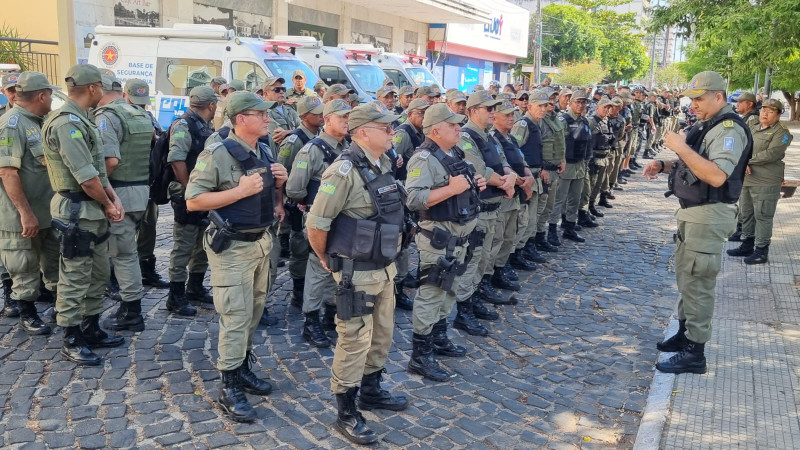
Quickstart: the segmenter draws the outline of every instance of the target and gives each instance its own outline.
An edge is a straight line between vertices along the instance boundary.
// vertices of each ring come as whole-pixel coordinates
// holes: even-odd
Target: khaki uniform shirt
[[[303,200],[307,195],[307,186],[311,180],[321,180],[324,171],[328,168],[329,164],[324,160],[324,153],[318,146],[308,143],[297,153],[289,178],[286,184],[286,193],[289,198],[297,200]],[[322,139],[332,148],[337,155],[341,154],[345,149],[344,141],[340,142],[336,141],[332,136],[323,131],[318,135]]]
[[[225,112],[227,101],[226,99],[222,99],[217,102],[217,106],[214,117],[212,120],[214,129],[219,129],[223,127],[227,119]]]
[[[495,171],[486,165],[481,152],[478,146],[466,132],[462,132],[460,139],[457,145],[464,153],[464,159],[469,162],[474,166],[477,173],[483,175],[487,182]],[[463,128],[468,128],[478,133],[480,137],[487,141],[489,146],[495,148],[501,160],[503,167],[509,167],[504,154],[500,145],[494,138],[490,137],[486,131],[481,129],[470,120]],[[485,199],[485,202],[490,203],[500,202],[503,197],[499,196],[493,198]],[[499,176],[504,176],[506,173],[498,173]]]
[[[284,103],[282,106],[277,106],[269,110],[269,116],[271,120],[269,127],[270,134],[274,132],[278,127],[288,131],[292,131],[300,126],[301,122],[300,118],[296,111]]]
[[[566,151],[565,134],[566,127],[564,122],[558,119],[554,112],[546,115],[542,121],[544,126],[541,126],[543,142],[543,153],[545,160],[550,163],[558,165],[564,160]],[[552,133],[552,148],[544,143],[546,130],[545,128],[549,129]],[[552,153],[547,152],[552,151]]]
[[[744,186],[760,186],[779,185],[783,182],[785,165],[783,161],[787,149],[794,137],[782,122],[779,121],[769,127],[762,129],[760,123],[749,126],[753,139],[753,148],[752,157],[748,163],[752,174],[745,175]]]
[[[304,88],[304,90],[299,92],[294,89],[294,87],[289,87],[286,92],[286,98],[289,99],[295,98],[298,101],[306,96],[312,96],[316,95],[312,89],[308,88]],[[289,106],[296,111],[296,102],[287,106]]]
[[[404,129],[396,129],[393,138],[393,143],[397,154],[402,156],[405,162],[409,160],[416,150],[412,142],[412,139]],[[420,130],[417,130],[417,136],[420,142],[424,142],[425,137]]]
[[[50,203],[53,193],[48,177],[43,148],[41,129],[44,119],[19,106],[15,106],[0,117],[0,167],[11,167],[17,169],[25,196],[33,213],[38,220],[40,229],[45,229],[51,227]],[[6,192],[4,185],[0,182],[0,230],[22,233],[20,214]]]
[[[290,172],[296,156],[304,145],[302,140],[296,135],[289,135],[282,141],[278,155],[278,162],[288,169],[286,170]],[[309,140],[314,138],[317,135],[311,132],[302,122],[298,128],[302,131]]]
[[[306,227],[324,231],[330,231],[332,222],[340,213],[353,218],[360,219],[368,218],[377,212],[361,176],[349,161],[337,160],[323,172],[321,188],[306,218]],[[394,263],[382,269],[367,271],[355,271],[353,277],[354,284],[363,284],[380,281],[393,280],[397,271]],[[383,153],[377,161],[372,161],[371,156],[365,155],[371,171],[376,174],[392,173],[392,161]],[[356,154],[365,152],[354,143],[350,146],[350,151]],[[333,274],[336,281],[340,281],[341,271]],[[401,244],[398,238],[398,250]]]

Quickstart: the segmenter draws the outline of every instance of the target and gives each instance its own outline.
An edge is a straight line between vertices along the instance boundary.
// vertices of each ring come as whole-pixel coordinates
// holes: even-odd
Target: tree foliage
[[[22,44],[18,42],[8,41],[0,41],[0,63],[11,64],[15,64],[19,65],[22,71],[31,70],[32,66],[32,60],[28,52],[23,51]],[[18,39],[22,38],[17,29],[4,23],[0,25],[0,36],[8,38],[13,38]]]
[[[597,84],[601,82],[606,77],[606,72],[598,61],[588,62],[565,63],[560,66],[560,73],[554,75],[553,81],[559,85],[586,86]]]
[[[542,38],[543,54],[543,61],[551,61],[554,66],[566,61],[589,61],[598,57],[601,48],[606,42],[601,28],[596,26],[590,14],[568,5],[552,4],[542,8],[543,18],[543,26],[547,33]]]

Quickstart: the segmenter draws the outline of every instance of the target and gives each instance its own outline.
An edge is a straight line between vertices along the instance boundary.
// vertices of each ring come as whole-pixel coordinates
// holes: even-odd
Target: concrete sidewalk
[[[723,267],[718,280],[713,337],[705,348],[709,369],[706,375],[683,374],[676,376],[656,372],[635,448],[687,449],[692,448],[754,448],[787,449],[800,448],[800,295],[800,194],[792,198],[779,200],[768,264],[748,267],[741,259],[723,255]],[[800,178],[800,126],[791,126],[795,141],[786,153],[786,177]],[[674,322],[668,333],[673,334],[678,324]],[[728,242],[726,249],[740,245]],[[659,358],[663,359],[672,354],[662,354]]]

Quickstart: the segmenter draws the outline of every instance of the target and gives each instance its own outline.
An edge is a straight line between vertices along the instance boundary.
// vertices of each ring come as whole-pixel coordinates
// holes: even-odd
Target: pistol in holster
[[[210,246],[211,250],[218,254],[230,247],[231,242],[231,238],[234,232],[230,224],[220,216],[218,212],[212,209],[209,214],[209,218],[214,227],[209,227],[209,234],[211,238]]]
[[[336,316],[341,320],[346,321],[355,317],[359,317],[373,313],[377,296],[373,295],[369,295],[362,291],[356,291],[352,282],[352,278],[354,271],[354,263],[352,259],[347,258],[343,258],[341,280],[337,286],[334,297],[336,305]]]

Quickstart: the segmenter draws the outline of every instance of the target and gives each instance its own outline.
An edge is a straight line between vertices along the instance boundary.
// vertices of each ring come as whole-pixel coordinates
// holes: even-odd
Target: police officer
[[[598,106],[600,100],[605,97],[605,91],[602,86],[598,86],[595,90],[592,97],[589,101],[588,105],[587,117],[593,117]]]
[[[44,158],[41,129],[43,118],[51,110],[52,92],[54,88],[43,74],[38,72],[22,72],[17,81],[15,105],[0,118],[0,225],[1,259],[13,282],[13,293],[5,299],[3,314],[7,317],[20,316],[20,326],[27,333],[33,335],[49,335],[52,329],[43,323],[39,317],[34,302],[39,297],[40,273],[48,289],[54,292],[58,279],[59,244],[55,232],[51,226],[50,204],[53,194],[50,184],[43,180],[48,176]]]
[[[565,124],[565,168],[561,173],[554,206],[549,218],[549,232],[548,239],[551,244],[557,243],[556,226],[563,213],[565,217],[563,237],[578,242],[585,242],[585,238],[579,235],[575,229],[581,194],[584,187],[584,180],[587,170],[587,158],[591,153],[592,140],[590,122],[584,117],[588,95],[587,90],[577,89],[571,94],[569,109],[559,115],[558,119]]]
[[[353,140],[349,149],[324,172],[319,193],[307,217],[309,242],[324,268],[332,273],[338,285],[336,292],[337,311],[336,322],[338,337],[332,365],[331,390],[336,397],[338,413],[336,428],[351,442],[362,445],[376,442],[378,437],[366,424],[356,405],[356,398],[361,384],[358,406],[362,409],[385,409],[399,411],[409,406],[406,397],[392,395],[380,385],[392,339],[394,324],[394,279],[396,270],[393,262],[399,250],[403,225],[403,197],[400,187],[392,175],[392,162],[384,153],[392,147],[391,123],[398,118],[380,101],[373,101],[355,108],[349,115],[348,126]]]
[[[328,87],[326,83],[321,80],[314,84],[313,89],[314,92],[318,97],[323,98],[326,92]]]
[[[494,98],[496,98],[500,91],[500,84],[498,80],[492,80],[489,82],[488,91],[489,95],[493,97]]]
[[[538,221],[534,241],[536,250],[546,252],[557,252],[560,244],[556,226],[548,227],[549,218],[555,205],[556,196],[560,182],[560,175],[566,167],[565,154],[565,122],[559,120],[556,111],[559,99],[559,92],[548,87],[549,101],[546,105],[547,114],[538,123],[532,116],[528,118],[536,123],[541,134],[543,163],[541,168],[548,172],[548,182],[544,182],[544,177],[540,178],[542,182],[542,192],[538,201]],[[564,91],[565,98],[571,98],[572,92],[568,89]],[[517,140],[522,147],[525,143],[524,136]],[[511,131],[516,135],[523,131],[515,129]],[[544,99],[540,98],[539,103]]]
[[[744,121],[750,126],[760,124],[759,116],[759,112],[756,108],[756,99],[755,95],[749,92],[744,92],[737,97],[736,102],[736,112],[741,115]]]
[[[277,106],[269,110],[270,118],[270,135],[276,144],[280,145],[285,137],[293,130],[299,127],[301,121],[299,116],[295,109],[289,107],[285,107],[286,95],[285,79],[278,77],[268,77],[263,85],[265,100],[277,102]]]
[[[124,344],[123,337],[111,337],[99,327],[99,316],[103,309],[103,291],[109,279],[108,248],[108,220],[119,223],[124,217],[124,210],[118,197],[108,181],[100,147],[100,137],[97,129],[88,114],[89,109],[96,107],[103,95],[101,73],[94,65],[82,64],[69,68],[65,80],[68,88],[68,99],[62,108],[51,113],[42,129],[45,159],[52,188],[57,193],[51,201],[50,210],[53,219],[59,220],[61,248],[56,308],[58,325],[64,327],[64,341],[61,350],[62,356],[81,365],[99,365],[102,359],[89,349],[96,347],[115,347]]]
[[[588,193],[588,212],[597,217],[601,217],[605,215],[596,209],[595,205],[598,195],[600,195],[600,201],[597,205],[609,208],[613,207],[607,200],[608,191],[603,191],[603,185],[605,181],[607,190],[607,184],[608,170],[611,164],[610,158],[616,144],[613,129],[609,122],[609,112],[613,105],[607,97],[603,96],[597,103],[593,119],[592,146],[592,156],[588,169],[591,189]],[[579,224],[584,225],[588,213],[582,208],[579,212]]]
[[[226,112],[227,96],[237,91],[245,91],[245,85],[243,81],[234,79],[228,84],[221,86],[220,91],[226,96],[222,99],[216,98],[217,105],[213,119],[213,123],[214,129],[219,129],[226,125],[227,117]]]
[[[442,94],[433,86],[428,85],[424,85],[416,88],[415,93],[414,91],[415,98],[420,98],[431,104],[438,102]]]
[[[192,211],[211,211],[213,223],[204,234],[203,241],[210,262],[215,308],[220,316],[217,366],[222,376],[222,386],[217,402],[224,413],[237,422],[253,422],[257,416],[244,393],[267,396],[273,388],[269,382],[258,378],[252,371],[251,366],[257,359],[253,352],[252,338],[261,316],[271,282],[269,253],[272,245],[271,234],[266,231],[275,219],[275,208],[281,208],[281,188],[288,176],[283,166],[272,161],[265,144],[258,140],[268,133],[269,116],[267,110],[275,104],[263,100],[255,94],[242,91],[230,95],[227,107],[232,129],[225,141],[210,144],[199,156],[186,189],[187,208]]]
[[[292,88],[287,91],[286,99],[286,104],[290,106],[295,110],[298,103],[303,97],[316,95],[314,91],[305,86],[306,80],[305,72],[301,69],[298,69],[293,72],[292,79],[293,84]]]
[[[609,165],[608,174],[602,188],[610,193],[610,189],[619,190],[623,189],[617,186],[619,178],[619,172],[623,161],[626,136],[626,122],[625,117],[621,114],[624,106],[623,100],[618,96],[612,97],[612,107],[609,113],[609,124],[615,139],[615,144],[612,150]]]
[[[208,259],[202,243],[204,231],[208,224],[207,214],[202,212],[191,212],[186,209],[184,193],[191,172],[208,138],[213,132],[210,122],[215,114],[217,106],[217,96],[209,86],[197,86],[190,91],[190,102],[188,111],[172,124],[169,131],[169,151],[167,160],[171,165],[176,181],[171,182],[168,190],[175,215],[173,230],[173,246],[170,256],[170,266],[169,270],[170,290],[166,306],[168,310],[179,315],[192,316],[196,314],[196,310],[188,300],[209,304],[213,302],[213,298],[202,284],[208,265]]]
[[[307,212],[319,193],[323,173],[345,149],[345,138],[348,134],[348,116],[351,110],[349,102],[342,99],[335,99],[325,104],[323,112],[325,126],[318,137],[309,141],[296,156],[286,187],[287,195]],[[316,347],[325,348],[330,347],[330,341],[324,332],[320,323],[320,309],[325,298],[335,291],[336,285],[329,272],[325,270],[316,254],[310,252],[305,274],[306,285],[309,289],[305,289],[302,306],[305,317],[303,337]],[[332,322],[334,309],[330,304],[325,311],[326,321]]]
[[[447,336],[447,319],[456,300],[455,290],[465,275],[470,256],[475,256],[469,247],[470,237],[476,227],[480,210],[479,190],[485,188],[485,179],[463,160],[463,153],[456,145],[460,139],[460,123],[464,117],[454,113],[445,104],[435,104],[427,109],[424,116],[423,127],[426,139],[409,161],[406,188],[408,192],[407,207],[420,215],[420,229],[415,238],[420,257],[419,271],[421,284],[415,297],[412,315],[413,329],[413,349],[407,370],[434,381],[446,381],[455,375],[440,366],[433,355],[461,357],[467,353],[464,347],[454,345]]]
[[[734,231],[737,211],[736,205],[752,147],[750,132],[742,120],[726,102],[726,81],[717,72],[707,71],[695,75],[684,94],[692,99],[692,107],[700,121],[685,136],[670,132],[666,138],[666,147],[677,154],[678,159],[673,161],[651,161],[642,173],[650,180],[671,168],[669,189],[679,200],[681,207],[676,214],[677,224],[675,263],[678,288],[681,294],[678,305],[679,329],[677,334],[659,343],[657,347],[661,351],[678,353],[667,360],[656,364],[658,371],[673,373],[706,373],[704,345],[710,338],[715,296],[716,279],[721,266],[721,255],[725,240]]]
[[[739,205],[741,213],[742,230],[740,247],[728,250],[727,253],[732,256],[743,256],[745,264],[762,264],[768,262],[768,255],[774,216],[781,193],[781,187],[784,177],[784,158],[787,149],[794,137],[780,120],[783,109],[783,103],[775,99],[768,99],[763,102],[758,124],[751,124],[750,129],[753,140],[753,153],[748,163]]]
[[[521,90],[516,93],[514,102],[515,106],[514,117],[515,121],[521,117],[528,111],[529,93]]]
[[[398,91],[398,103],[395,107],[394,112],[396,114],[402,114],[408,107],[414,97],[414,87],[410,85],[402,86]]]
[[[339,99],[349,100],[349,94],[354,93],[352,89],[347,88],[344,84],[335,84],[328,87],[323,97],[323,103],[327,103],[332,100]]]
[[[16,86],[20,73],[16,72],[8,72],[0,80],[0,91],[7,99],[9,102],[0,109],[0,114],[2,114],[14,107],[16,94]]]
[[[2,280],[4,307],[3,314],[9,317],[19,317],[19,310],[15,302],[11,299],[12,289],[12,280],[9,274],[0,261],[0,280]],[[0,115],[13,108],[15,101],[16,91],[15,87],[20,74],[17,72],[8,72],[0,80],[0,93],[4,94],[9,103],[0,107]]]
[[[450,110],[456,114],[465,115],[466,111],[466,107],[467,97],[464,92],[454,89],[447,94],[446,98],[446,102]],[[464,120],[466,120],[466,116],[464,116]]]
[[[217,95],[221,94],[220,90],[222,86],[228,84],[228,81],[223,77],[215,77],[210,81],[209,85],[214,91]]]
[[[141,300],[144,294],[141,271],[137,253],[136,230],[144,215],[149,195],[149,170],[150,148],[154,132],[150,116],[142,109],[130,105],[128,101],[144,104],[149,103],[149,87],[143,80],[131,79],[126,82],[124,98],[116,91],[109,91],[113,99],[95,110],[95,121],[101,137],[101,147],[110,184],[114,187],[125,211],[124,220],[110,224],[109,252],[120,288],[121,304],[107,324],[109,328],[117,330],[144,331],[144,322],[141,312]],[[110,95],[107,91],[104,101]]]
[[[395,106],[397,101],[397,90],[392,86],[383,86],[377,90],[376,95],[377,100],[381,101],[390,111],[394,111]]]

